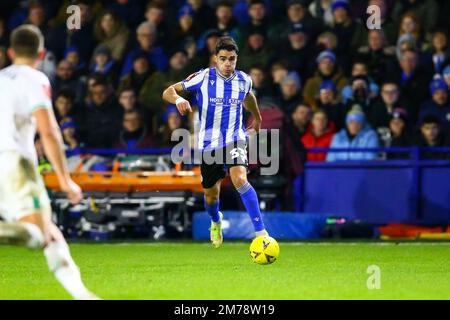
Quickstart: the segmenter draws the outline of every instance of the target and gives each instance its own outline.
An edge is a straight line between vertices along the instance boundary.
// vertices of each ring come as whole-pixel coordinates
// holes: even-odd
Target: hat
[[[336,0],[332,3],[331,7],[332,11],[333,12],[338,9],[341,8],[345,9],[348,13],[350,10],[350,6],[347,0]]]
[[[104,45],[99,45],[95,50],[93,55],[95,56],[101,54],[103,54],[109,57],[111,57],[111,50],[108,46]]]
[[[142,58],[147,60],[149,63],[149,58],[148,53],[143,50],[138,50],[133,56],[132,62],[133,60],[133,62],[137,60],[138,59]]]
[[[266,37],[266,33],[264,29],[261,27],[256,26],[252,26],[247,29],[247,37],[251,36],[252,35],[256,35],[254,34],[260,35],[264,37]]]
[[[364,124],[366,119],[365,115],[360,106],[361,105],[355,105],[353,106],[350,112],[349,111],[346,117],[346,124],[348,124],[354,121]]]
[[[181,117],[181,115],[179,115],[177,107],[173,104],[169,104],[166,109],[162,116],[162,118],[163,122],[167,122],[169,117],[172,113],[175,113]]]
[[[368,77],[363,75],[358,75],[360,76],[354,76],[351,81],[352,83],[358,80],[364,81],[366,85],[367,88],[371,87],[370,86],[370,81]]]
[[[390,120],[395,119],[400,119],[404,121],[405,123],[407,122],[409,117],[407,112],[405,109],[401,108],[395,108],[390,116]]]
[[[307,7],[307,4],[305,0],[291,0],[286,3],[286,7],[289,8],[290,6],[298,4],[304,6],[302,7]]]
[[[332,60],[334,64],[336,62],[336,58],[335,54],[331,51],[329,50],[325,50],[320,53],[316,60],[317,63],[319,64],[322,60],[327,58]]]
[[[290,81],[294,81],[297,87],[297,89],[300,89],[301,85],[301,79],[299,75],[296,71],[291,71],[285,76],[281,82],[281,85],[283,85],[287,82]]]
[[[331,80],[323,80],[320,86],[320,90],[331,90],[335,92],[336,91],[336,87],[333,81]]]
[[[194,16],[194,11],[190,5],[188,4],[187,4],[183,6],[178,10],[177,19],[178,20],[182,17],[186,15]]]
[[[302,23],[296,23],[292,24],[290,29],[289,32],[290,34],[295,33],[308,33],[308,30],[306,26]]]
[[[450,73],[450,65],[446,66],[443,70],[442,75],[443,73],[443,76],[449,75]]]
[[[216,36],[216,37],[220,37],[222,34],[219,30],[214,28],[215,29],[210,29],[206,30],[203,36],[205,40],[206,40],[211,37]]]
[[[60,129],[63,130],[70,128],[76,129],[76,125],[75,121],[71,120],[67,121],[60,125]]]
[[[430,84],[430,94],[433,95],[436,91],[441,90],[447,91],[449,89],[447,83],[441,78],[437,78],[433,80],[432,81]]]

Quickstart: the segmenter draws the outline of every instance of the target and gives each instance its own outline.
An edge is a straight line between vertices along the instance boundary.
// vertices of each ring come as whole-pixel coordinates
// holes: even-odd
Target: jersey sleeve
[[[52,109],[52,99],[51,86],[49,80],[46,76],[43,75],[38,77],[33,77],[27,80],[25,92],[27,99],[27,110],[31,113],[39,109]]]
[[[252,91],[253,84],[252,80],[250,76],[248,76],[248,89],[246,95],[250,94]]]
[[[181,81],[184,90],[189,91],[194,91],[199,90],[204,80],[206,72],[207,69],[203,69],[193,74],[192,74],[185,79]]]

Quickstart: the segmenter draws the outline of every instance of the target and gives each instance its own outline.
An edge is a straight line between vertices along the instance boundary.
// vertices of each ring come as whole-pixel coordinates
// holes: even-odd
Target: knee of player
[[[216,203],[219,199],[219,198],[218,194],[206,194],[205,197],[206,203],[210,205]]]
[[[238,189],[243,186],[247,183],[247,178],[245,174],[235,174],[237,175],[232,175],[231,178],[233,184],[236,189]]]

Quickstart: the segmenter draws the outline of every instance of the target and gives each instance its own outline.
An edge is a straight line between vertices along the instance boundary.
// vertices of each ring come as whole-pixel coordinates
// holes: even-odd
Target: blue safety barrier
[[[266,228],[270,231],[271,236],[279,240],[304,239],[319,239],[326,223],[327,214],[313,214],[286,212],[269,212],[271,213],[262,214]],[[248,214],[240,211],[224,211],[223,230],[224,239],[254,239],[254,229]],[[193,216],[193,238],[196,240],[210,240],[209,230],[211,221],[209,215],[205,212],[196,212]]]

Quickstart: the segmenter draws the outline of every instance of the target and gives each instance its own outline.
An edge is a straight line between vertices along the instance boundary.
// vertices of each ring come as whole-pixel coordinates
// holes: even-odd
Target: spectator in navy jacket
[[[435,116],[440,120],[443,125],[450,124],[450,107],[448,95],[448,87],[445,81],[441,78],[437,78],[430,83],[430,93],[432,97],[430,100],[422,104],[420,114],[420,121],[426,116],[431,114]]]
[[[155,143],[154,139],[145,125],[142,117],[140,113],[137,109],[132,109],[126,111],[123,116],[122,129],[119,135],[119,137],[115,144],[115,148],[137,149],[142,148],[149,148],[154,147]]]

